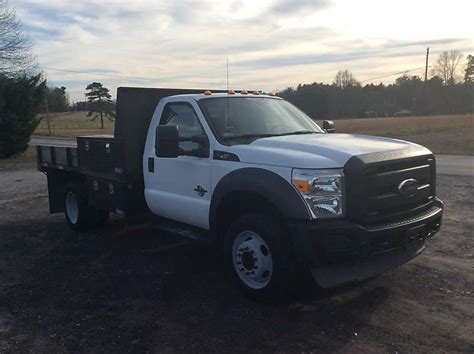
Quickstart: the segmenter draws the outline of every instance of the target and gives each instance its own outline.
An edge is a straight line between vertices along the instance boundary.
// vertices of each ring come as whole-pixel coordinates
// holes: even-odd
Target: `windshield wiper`
[[[286,133],[278,134],[278,136],[293,135],[313,134],[317,134],[319,133],[315,131],[305,130],[301,130],[299,131],[290,132]]]
[[[232,136],[227,136],[222,139],[224,140],[229,140],[243,138],[259,138],[274,137],[290,135],[294,135],[313,134],[317,134],[319,133],[315,131],[305,130],[299,130],[301,131],[296,131],[284,133],[276,134],[265,133],[253,134],[247,134]]]
[[[260,134],[246,134],[233,136],[229,136],[223,137],[223,140],[229,140],[243,138],[262,138],[275,136],[279,136],[279,134],[274,134],[262,133]]]

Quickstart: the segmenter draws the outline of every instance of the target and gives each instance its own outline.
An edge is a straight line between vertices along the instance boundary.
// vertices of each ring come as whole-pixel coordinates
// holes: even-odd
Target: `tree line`
[[[474,57],[469,55],[463,69],[463,79],[458,74],[463,57],[458,51],[442,52],[435,64],[431,78],[425,81],[417,76],[401,76],[392,85],[370,84],[364,86],[347,70],[338,72],[332,84],[317,83],[303,84],[281,91],[279,95],[294,103],[313,117],[365,117],[388,116],[403,110],[418,114],[458,114],[474,112]],[[40,121],[38,117],[38,112],[59,112],[71,109],[67,92],[65,87],[48,87],[45,77],[39,72],[32,50],[33,43],[22,31],[20,22],[14,10],[8,4],[7,0],[0,0],[0,158],[7,157],[23,152],[27,149],[30,138]],[[94,82],[86,87],[86,101],[83,108],[89,111],[88,116],[93,120],[100,120],[102,128],[104,119],[113,120],[115,108],[109,90],[100,83]]]
[[[442,52],[432,71],[432,77],[425,81],[418,76],[402,76],[396,79],[394,83],[386,85],[373,83],[362,86],[348,70],[339,71],[332,84],[328,84],[315,82],[311,84],[301,84],[294,88],[290,87],[279,92],[278,95],[293,103],[312,117],[325,118],[345,117],[349,118],[366,117],[383,117],[395,115],[400,113],[418,115],[459,114],[474,113],[474,56],[468,54],[462,77],[458,74],[460,61],[462,57],[458,51]]]

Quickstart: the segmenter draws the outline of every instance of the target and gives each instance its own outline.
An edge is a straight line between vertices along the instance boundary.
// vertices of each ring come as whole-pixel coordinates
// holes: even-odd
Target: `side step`
[[[168,219],[155,216],[151,214],[138,215],[126,218],[119,214],[118,214],[123,226],[123,233],[131,232],[146,229],[155,229],[177,235],[190,239],[203,242],[213,242],[214,240],[210,232],[193,226],[178,222]]]
[[[152,227],[156,229],[185,237],[191,239],[198,241],[211,242],[213,241],[213,237],[212,237],[210,232],[196,227],[181,223],[171,220],[163,218],[158,218],[153,220]]]

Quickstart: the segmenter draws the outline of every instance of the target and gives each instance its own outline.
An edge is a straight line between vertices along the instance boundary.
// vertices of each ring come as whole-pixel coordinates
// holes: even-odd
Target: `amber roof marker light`
[[[212,95],[212,92],[209,90],[205,90],[203,94],[206,95]]]
[[[228,90],[228,94],[235,94],[235,90]]]
[[[242,90],[240,93],[243,95],[247,95],[248,93],[248,91],[246,90]]]

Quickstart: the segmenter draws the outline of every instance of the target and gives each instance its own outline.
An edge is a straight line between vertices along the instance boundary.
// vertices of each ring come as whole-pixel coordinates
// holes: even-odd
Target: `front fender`
[[[279,214],[288,219],[301,220],[311,220],[311,215],[305,202],[297,190],[287,181],[282,177],[275,173],[261,168],[242,168],[231,172],[221,178],[214,190],[210,207],[209,222],[212,229],[216,222],[216,216],[220,204],[228,193],[239,192],[255,193],[269,202],[275,207]]]

